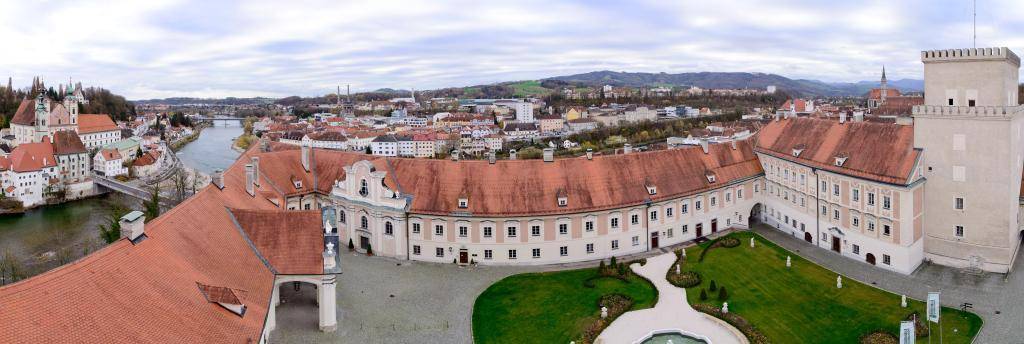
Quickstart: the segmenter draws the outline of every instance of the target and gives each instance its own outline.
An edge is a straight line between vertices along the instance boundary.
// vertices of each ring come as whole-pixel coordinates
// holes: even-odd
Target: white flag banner
[[[915,344],[915,326],[914,321],[902,321],[900,328],[900,335],[899,344]]]
[[[938,322],[940,315],[939,316],[940,311],[939,292],[929,292],[927,300],[927,320],[933,322]]]

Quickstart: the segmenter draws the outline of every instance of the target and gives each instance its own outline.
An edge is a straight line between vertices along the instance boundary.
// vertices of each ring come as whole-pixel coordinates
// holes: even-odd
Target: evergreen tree
[[[713,280],[711,280],[709,286],[710,291],[714,292],[715,291],[718,289],[715,281]]]
[[[146,218],[146,223],[158,217],[161,211],[160,206],[160,189],[159,184],[156,184],[151,191],[150,199],[143,202],[144,211]]]
[[[706,301],[708,297],[707,294],[706,290],[702,288],[700,293],[699,298],[702,301]]]
[[[719,290],[718,299],[719,301],[723,301],[727,300],[728,296],[728,294],[725,287],[723,285]]]

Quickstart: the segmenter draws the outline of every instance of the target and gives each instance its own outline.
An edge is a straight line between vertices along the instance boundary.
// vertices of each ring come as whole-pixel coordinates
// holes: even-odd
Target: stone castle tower
[[[1005,273],[1012,265],[1021,241],[1021,182],[1024,159],[1024,110],[1018,105],[1017,92],[1020,58],[1004,47],[924,51],[920,57],[924,65],[925,87],[925,104],[913,107],[915,148],[924,150],[917,168],[925,177],[927,192],[922,192],[923,228],[915,228],[924,232],[924,258],[945,265]]]

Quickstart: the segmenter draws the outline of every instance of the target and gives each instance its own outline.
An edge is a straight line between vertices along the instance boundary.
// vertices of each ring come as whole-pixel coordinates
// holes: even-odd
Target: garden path
[[[747,339],[735,328],[722,321],[695,310],[688,304],[685,290],[669,283],[665,276],[677,258],[674,253],[667,253],[648,259],[645,265],[634,263],[630,267],[634,272],[650,280],[658,290],[658,303],[652,308],[628,312],[622,315],[600,334],[596,343],[638,343],[651,334],[665,332],[680,332],[715,344],[748,343]]]

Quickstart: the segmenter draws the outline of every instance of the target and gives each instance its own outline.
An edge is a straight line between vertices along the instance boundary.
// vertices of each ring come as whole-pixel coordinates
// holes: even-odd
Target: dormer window
[[[567,206],[567,197],[558,197],[557,202],[558,202],[558,206],[563,207]]]
[[[834,165],[838,167],[842,167],[845,162],[847,161],[849,155],[843,154],[840,155],[835,157]]]
[[[709,183],[715,183],[716,181],[716,177],[713,171],[707,171],[705,175]]]
[[[212,286],[202,284],[197,282],[196,284],[200,291],[208,302],[217,304],[231,312],[239,316],[244,316],[247,308],[240,300],[231,288]]]
[[[795,157],[799,157],[799,156],[804,150],[806,148],[804,144],[797,144],[792,150],[792,155]]]
[[[460,198],[459,200],[458,198],[458,207],[463,209],[468,208],[468,199],[464,198]]]

